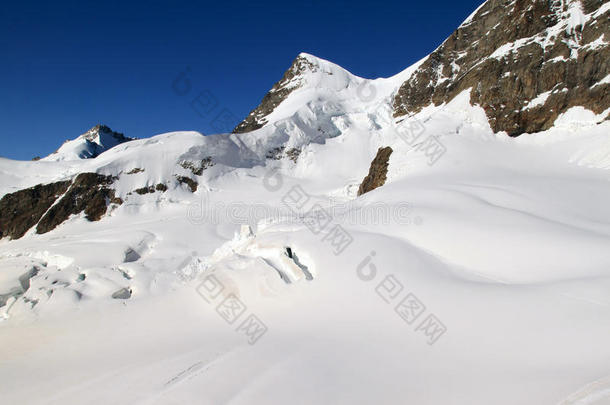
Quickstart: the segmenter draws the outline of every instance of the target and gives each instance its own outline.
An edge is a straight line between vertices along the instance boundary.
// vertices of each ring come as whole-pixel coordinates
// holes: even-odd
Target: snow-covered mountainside
[[[311,54],[299,54],[284,76],[231,134],[202,135],[195,132],[173,132],[135,141],[98,126],[39,162],[0,160],[0,396],[8,403],[41,403],[252,404],[319,403],[382,404],[605,404],[610,396],[610,297],[610,122],[607,118],[608,66],[607,62],[608,2],[487,1],[433,54],[391,78],[363,79]],[[564,67],[547,77],[539,58],[551,58],[537,38],[560,34],[570,52],[551,64]],[[535,81],[551,78],[569,89],[559,95]],[[505,107],[520,113],[500,120],[494,111]],[[518,83],[511,94],[496,74]],[[588,29],[604,35],[590,47]],[[499,74],[494,61],[503,61]]]

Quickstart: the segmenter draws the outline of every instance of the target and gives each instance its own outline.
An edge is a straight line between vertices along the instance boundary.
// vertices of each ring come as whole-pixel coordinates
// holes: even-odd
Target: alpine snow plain
[[[399,118],[393,116],[393,96],[426,59],[390,78],[362,79],[332,63],[303,53],[282,84],[287,93],[268,115],[254,117],[262,127],[246,132],[203,136],[196,132],[173,132],[135,140],[113,135],[109,128],[99,125],[38,162],[0,159],[0,196],[39,185],[69,180],[85,172],[110,176],[114,197],[101,219],[92,222],[80,211],[50,231],[38,233],[35,225],[21,237],[0,239],[0,395],[3,403],[54,404],[528,404],[609,404],[610,394],[610,109],[598,114],[582,106],[570,107],[546,130],[514,137],[492,130],[484,108],[472,103],[468,90],[448,101]],[[392,147],[384,185],[359,196],[359,188],[380,148]]]

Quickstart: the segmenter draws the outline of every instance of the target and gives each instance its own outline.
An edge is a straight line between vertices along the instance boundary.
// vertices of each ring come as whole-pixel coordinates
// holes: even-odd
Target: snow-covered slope
[[[88,159],[96,157],[105,151],[110,149],[119,144],[133,140],[132,138],[126,138],[123,134],[112,131],[109,127],[100,124],[95,126],[75,139],[66,141],[56,152],[42,159],[45,161],[57,161],[81,159]]]
[[[82,173],[96,173],[110,180],[114,198],[99,221],[89,222],[86,210],[70,212],[56,228],[40,234],[33,225],[22,238],[0,240],[0,396],[7,402],[66,404],[126,402],[148,404],[196,403],[207,404],[413,403],[420,404],[605,404],[609,399],[610,265],[610,120],[583,107],[574,107],[559,115],[550,129],[514,138],[492,129],[485,109],[472,104],[469,88],[449,100],[394,119],[394,98],[401,87],[427,59],[392,77],[372,80],[356,77],[338,66],[307,54],[300,54],[282,80],[234,133],[205,136],[195,132],[174,132],[116,144],[93,159],[81,159],[82,141],[59,150],[64,158],[25,163],[0,158],[0,196],[6,197],[34,185],[70,181],[70,186],[40,213],[43,218],[79,203],[75,179]],[[380,147],[391,147],[386,184],[357,198],[357,191]],[[1,225],[22,208],[17,204],[0,215]],[[93,143],[110,147],[102,137]],[[36,201],[36,191],[26,201]]]

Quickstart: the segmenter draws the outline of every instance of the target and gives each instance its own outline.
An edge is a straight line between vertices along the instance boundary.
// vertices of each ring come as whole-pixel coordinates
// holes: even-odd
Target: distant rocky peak
[[[113,138],[120,143],[128,141],[133,139],[125,137],[123,133],[115,132],[111,128],[107,126],[102,124],[98,124],[87,131],[83,134],[78,137],[92,142],[99,143],[102,136],[108,137],[108,136]]]
[[[76,138],[71,140],[64,142],[60,148],[52,154],[41,160],[50,161],[72,160],[79,159],[89,159],[97,157],[102,153],[118,145],[136,139],[124,136],[124,134],[114,131],[105,125],[98,124]]]
[[[302,84],[302,81],[306,73],[314,73],[318,71],[320,67],[317,58],[301,52],[293,62],[290,68],[285,73],[283,78],[279,82],[275,84],[272,90],[282,88],[297,87]]]

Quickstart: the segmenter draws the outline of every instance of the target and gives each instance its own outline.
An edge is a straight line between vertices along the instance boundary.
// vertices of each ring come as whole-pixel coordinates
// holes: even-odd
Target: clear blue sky
[[[194,130],[213,134],[223,121],[213,119],[220,113],[237,122],[253,109],[271,86],[279,79],[299,52],[307,52],[336,63],[357,75],[370,78],[391,76],[407,67],[436,48],[483,0],[454,1],[344,2],[329,3],[325,1],[277,2],[235,1],[193,2],[61,1],[4,2],[0,11],[0,156],[16,159],[30,159],[36,155],[44,156],[56,150],[64,140],[74,138],[96,124],[103,123],[128,136],[145,137],[174,130]],[[210,113],[201,117],[188,103],[203,90],[214,96],[219,105]],[[172,82],[188,65],[193,89],[182,97],[172,91]]]

